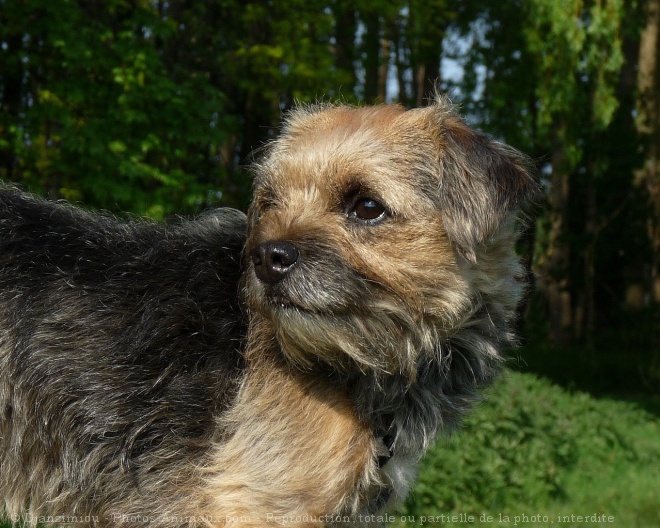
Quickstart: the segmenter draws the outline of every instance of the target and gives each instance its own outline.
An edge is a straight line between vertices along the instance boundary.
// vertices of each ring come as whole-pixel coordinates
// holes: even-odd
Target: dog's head
[[[336,366],[415,376],[421,360],[432,360],[440,344],[459,334],[482,308],[499,311],[503,319],[511,319],[522,291],[520,266],[514,252],[517,210],[538,190],[523,155],[468,127],[443,99],[430,107],[407,111],[394,105],[360,108],[341,106],[300,107],[289,115],[280,138],[273,142],[256,168],[254,199],[249,212],[247,295],[249,309],[272,322],[283,351],[291,362],[304,367],[319,359]],[[493,331],[506,333],[506,321]]]

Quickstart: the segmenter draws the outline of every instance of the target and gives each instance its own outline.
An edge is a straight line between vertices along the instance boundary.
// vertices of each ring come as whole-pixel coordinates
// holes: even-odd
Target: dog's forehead
[[[293,112],[287,120],[282,134],[273,146],[266,164],[267,179],[279,189],[307,188],[311,186],[332,190],[359,182],[376,187],[379,182],[388,181],[388,189],[393,195],[406,188],[420,187],[423,178],[427,185],[432,178],[424,178],[422,172],[431,170],[433,151],[432,138],[419,123],[420,116],[397,105],[382,105],[376,107],[356,108],[352,107],[304,108]]]

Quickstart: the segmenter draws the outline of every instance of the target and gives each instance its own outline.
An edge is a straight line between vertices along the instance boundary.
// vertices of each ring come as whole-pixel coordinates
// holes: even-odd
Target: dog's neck
[[[402,450],[420,456],[435,440],[440,432],[451,430],[471,405],[477,390],[490,382],[499,369],[498,351],[502,345],[497,332],[493,332],[493,318],[485,309],[474,317],[475,325],[435,345],[435,349],[421,352],[415,379],[403,374],[385,374],[357,368],[347,372],[323,361],[314,359],[303,367],[291,363],[277,338],[277,333],[272,323],[266,316],[256,313],[252,319],[249,341],[246,356],[248,362],[257,360],[264,355],[263,343],[270,343],[268,350],[272,360],[291,369],[343,389],[352,401],[358,415],[372,430],[375,438],[382,438],[390,453]]]
[[[355,420],[352,425],[371,438],[371,465],[364,461],[366,474],[373,474],[377,483],[366,503],[366,511],[373,512],[403,499],[414,479],[417,463],[441,432],[446,432],[457,425],[460,418],[470,407],[479,388],[487,384],[497,372],[499,363],[497,352],[501,345],[501,333],[493,331],[493,319],[484,307],[483,313],[474,314],[473,325],[448,339],[436,342],[433,350],[421,351],[415,380],[404,374],[384,374],[358,368],[343,370],[318,359],[303,366],[293,363],[278,340],[276,330],[271,320],[264,314],[252,313],[245,356],[248,372],[245,380],[249,383],[251,369],[259,379],[271,368],[294,386],[329,388],[324,394],[340,399],[350,406]],[[263,391],[252,389],[254,395]]]

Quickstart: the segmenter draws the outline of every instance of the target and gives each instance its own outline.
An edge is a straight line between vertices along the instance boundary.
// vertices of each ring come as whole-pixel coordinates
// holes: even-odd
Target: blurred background
[[[421,518],[443,514],[485,514],[482,524],[492,526],[526,525],[541,526],[660,526],[660,59],[660,0],[468,0],[457,2],[442,0],[215,0],[211,1],[119,0],[0,0],[0,179],[48,196],[73,201],[86,207],[147,216],[160,220],[224,205],[245,209],[250,200],[249,164],[257,149],[276,134],[283,113],[297,103],[335,101],[359,104],[397,102],[408,107],[427,105],[436,87],[449,94],[469,123],[529,154],[536,163],[546,191],[537,222],[524,233],[519,250],[534,272],[535,286],[519,316],[523,347],[510,354],[510,374],[489,393],[458,436],[445,440],[427,457],[417,490],[395,519],[402,524],[431,524]],[[614,516],[615,520],[573,521],[569,516],[600,513]],[[435,518],[434,523],[465,525]]]

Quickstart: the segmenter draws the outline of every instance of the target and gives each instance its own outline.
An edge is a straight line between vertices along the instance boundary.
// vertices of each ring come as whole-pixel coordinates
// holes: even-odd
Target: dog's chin
[[[271,311],[272,311],[274,315],[281,313],[295,312],[308,311],[297,303],[293,302],[292,300],[285,296],[279,295],[271,295],[266,297],[266,304]]]
[[[279,293],[274,293],[270,294],[264,294],[260,303],[261,310],[275,322],[281,318],[300,317],[313,315],[319,312],[319,309],[301,300]]]
[[[265,286],[259,283],[254,283],[250,289],[253,305],[261,312],[275,320],[281,317],[324,315],[328,317],[341,316],[347,308],[331,304],[322,294],[316,294],[312,291],[305,291],[279,284],[272,286]]]

